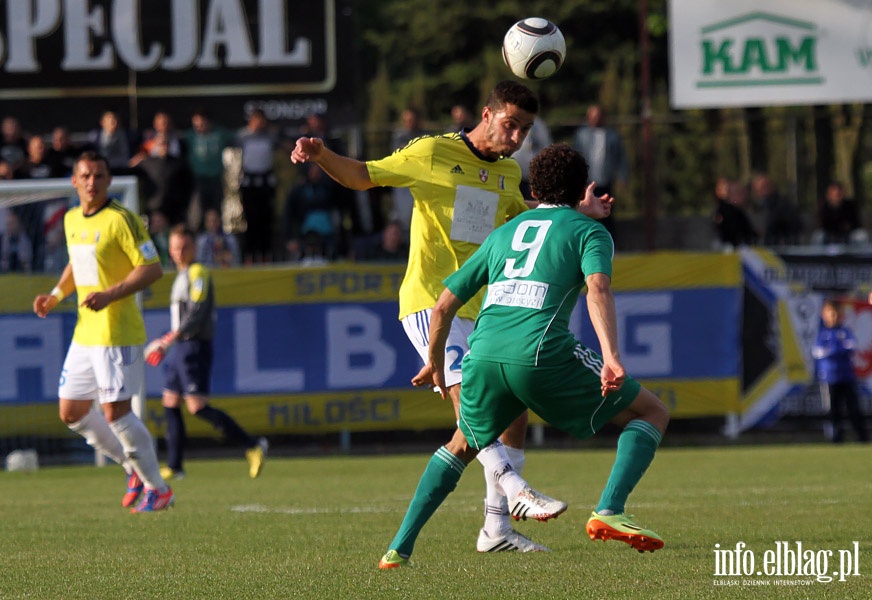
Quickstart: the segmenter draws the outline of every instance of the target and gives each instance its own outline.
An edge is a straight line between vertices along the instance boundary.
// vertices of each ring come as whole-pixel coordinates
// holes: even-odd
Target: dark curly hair
[[[505,80],[498,83],[489,95],[486,105],[492,110],[496,111],[508,105],[514,105],[531,114],[537,114],[539,109],[539,102],[535,95],[529,88],[522,84],[511,80]]]
[[[554,205],[576,206],[583,197],[587,184],[589,169],[587,163],[581,154],[565,143],[558,143],[544,148],[530,163],[530,186],[534,196],[539,202]]]

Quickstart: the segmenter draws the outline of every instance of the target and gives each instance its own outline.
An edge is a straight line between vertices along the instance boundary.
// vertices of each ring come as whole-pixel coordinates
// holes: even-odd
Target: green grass
[[[639,523],[662,534],[667,545],[661,552],[640,554],[620,542],[590,542],[583,530],[611,467],[612,450],[528,450],[526,474],[532,485],[569,503],[568,513],[547,524],[520,522],[515,528],[553,549],[552,553],[480,555],[474,549],[482,517],[483,482],[480,467],[475,463],[421,534],[411,568],[382,572],[376,565],[393,536],[429,455],[269,459],[260,480],[248,480],[244,460],[190,461],[187,479],[175,483],[177,507],[165,513],[132,515],[119,506],[124,482],[119,468],[49,467],[32,474],[0,473],[0,598],[92,599],[149,598],[324,598],[329,600],[371,598],[498,598],[503,599],[672,598],[872,598],[872,446],[804,445],[661,450],[627,506]],[[774,586],[777,577],[714,578],[714,544],[733,549],[740,540],[753,550],[759,565],[776,541],[802,542],[804,549],[838,551],[859,542],[860,576],[845,581],[790,587]],[[716,587],[714,580],[770,580],[766,587]],[[834,558],[828,570],[839,568]]]

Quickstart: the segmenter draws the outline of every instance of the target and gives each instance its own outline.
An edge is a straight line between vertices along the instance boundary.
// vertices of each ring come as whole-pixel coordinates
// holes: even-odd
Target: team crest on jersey
[[[146,260],[152,260],[158,257],[158,253],[156,248],[154,244],[150,239],[139,246],[140,251]]]
[[[482,183],[486,183],[488,180],[489,175],[489,171],[486,169],[480,169],[479,174],[480,179]]]
[[[87,231],[83,231],[81,234],[81,238],[83,241],[87,239]]]

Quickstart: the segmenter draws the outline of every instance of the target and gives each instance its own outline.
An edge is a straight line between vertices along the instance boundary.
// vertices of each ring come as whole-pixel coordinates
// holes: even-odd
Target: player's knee
[[[647,395],[646,401],[643,405],[645,410],[642,416],[645,420],[657,427],[661,434],[665,432],[670,420],[669,410],[659,397],[643,387],[641,392]]]
[[[463,461],[464,463],[468,464],[474,460],[478,453],[477,449],[472,447],[460,429],[457,429],[450,442],[445,446],[447,450]]]
[[[61,400],[59,407],[59,417],[62,422],[69,426],[78,422],[84,418],[91,409],[92,403],[88,401],[78,402],[80,401],[73,401]]]
[[[79,421],[85,415],[81,415],[74,411],[66,407],[61,406],[59,410],[59,417],[62,422],[67,425],[71,425]]]
[[[634,419],[641,419],[653,425],[664,435],[670,419],[668,410],[666,406],[655,394],[643,387],[642,387],[627,411],[618,416],[613,422],[621,427],[625,426],[628,422]]]

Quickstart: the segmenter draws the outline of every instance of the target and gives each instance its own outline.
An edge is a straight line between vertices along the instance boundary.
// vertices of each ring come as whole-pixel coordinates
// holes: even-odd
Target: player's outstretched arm
[[[48,313],[62,300],[71,294],[75,291],[75,283],[71,265],[67,264],[59,279],[58,283],[52,291],[48,294],[40,294],[36,296],[33,305],[34,312],[41,318],[45,318]]]
[[[355,190],[365,190],[375,187],[375,183],[371,179],[365,163],[355,159],[337,154],[325,146],[322,140],[318,138],[300,137],[291,153],[291,159],[293,163],[315,162],[333,179],[345,187]]]
[[[591,182],[586,189],[585,195],[579,204],[577,210],[581,213],[596,220],[600,220],[605,218],[610,215],[614,199],[611,195],[607,194],[600,196],[595,196],[594,191],[596,184],[595,182]]]
[[[101,310],[113,302],[140,291],[157,281],[162,275],[162,269],[159,262],[137,266],[128,274],[126,278],[117,284],[103,291],[90,293],[80,305],[95,311]]]
[[[428,354],[428,361],[412,380],[414,386],[438,386],[443,399],[448,399],[448,393],[445,385],[444,366],[446,343],[453,319],[459,309],[463,306],[464,302],[446,287],[431,312]]]

